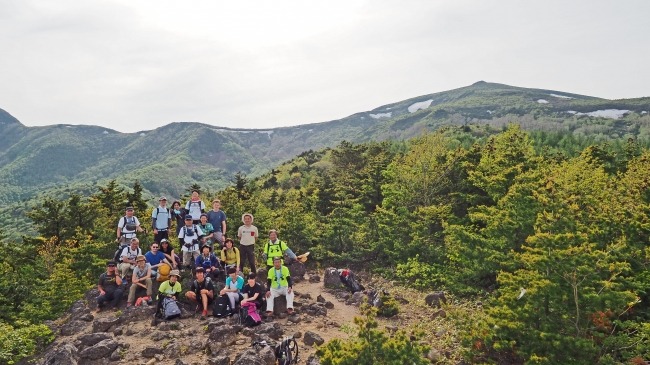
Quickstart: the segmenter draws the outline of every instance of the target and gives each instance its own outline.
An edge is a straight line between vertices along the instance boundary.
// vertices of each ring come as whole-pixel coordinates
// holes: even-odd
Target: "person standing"
[[[208,220],[212,225],[215,231],[215,240],[220,243],[221,246],[225,245],[224,239],[227,231],[227,227],[226,222],[227,218],[225,213],[221,209],[221,203],[219,199],[214,199],[212,203],[212,210],[207,213]]]
[[[140,223],[138,219],[134,215],[134,207],[127,207],[125,212],[125,216],[121,217],[118,223],[116,234],[118,243],[126,244],[131,239],[136,237],[136,232],[143,232],[144,230],[140,227]]]
[[[103,309],[104,303],[109,302],[112,308],[116,308],[120,301],[123,293],[122,289],[122,279],[116,272],[116,263],[113,261],[108,261],[106,271],[100,275],[98,283],[98,290],[100,295],[97,298],[97,312],[99,312]]]
[[[245,261],[249,261],[248,262],[252,272],[256,272],[254,248],[255,242],[258,237],[258,228],[252,225],[254,217],[249,213],[244,213],[242,216],[242,221],[245,225],[240,226],[238,230],[238,237],[240,240],[240,254],[242,257],[242,269]]]
[[[199,248],[199,243],[203,233],[199,227],[192,223],[193,219],[191,215],[185,215],[185,224],[180,231],[178,235],[179,241],[183,255],[183,265],[188,269],[200,255]]]
[[[284,241],[278,239],[278,235],[276,229],[269,230],[269,241],[267,241],[264,247],[264,256],[268,267],[271,268],[273,265],[273,261],[275,257],[280,257],[282,264],[284,264],[283,256],[286,253],[290,260],[295,260],[296,256],[294,252],[290,249]]]
[[[177,236],[184,225],[184,218],[186,214],[186,211],[181,207],[181,203],[178,201],[174,201],[172,204],[171,215],[172,219],[175,223],[176,227],[176,234]]]
[[[172,217],[170,211],[167,207],[167,198],[163,196],[159,200],[159,206],[152,211],[152,225],[154,236],[154,242],[159,243],[164,238],[169,240],[169,236],[168,232],[171,226],[171,221]]]
[[[201,214],[205,212],[206,208],[205,204],[200,198],[198,190],[193,190],[191,196],[190,200],[186,204],[185,209],[188,215],[191,215],[193,218],[193,224],[198,225],[200,222],[200,218]]]

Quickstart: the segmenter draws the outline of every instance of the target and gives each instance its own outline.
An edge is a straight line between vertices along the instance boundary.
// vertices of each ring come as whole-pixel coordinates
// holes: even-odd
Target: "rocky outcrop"
[[[109,357],[118,346],[118,344],[115,340],[111,339],[105,339],[94,345],[85,349],[79,353],[79,357],[84,359],[95,360],[100,359],[105,357]]]
[[[308,331],[304,334],[303,341],[304,343],[309,346],[313,346],[314,344],[318,345],[322,345],[324,343],[324,339],[319,335],[313,332],[309,331]]]
[[[345,285],[341,282],[338,271],[336,268],[331,267],[326,269],[324,274],[323,283],[324,287],[330,289],[345,289]]]
[[[234,365],[272,365],[276,364],[276,360],[275,355],[273,351],[270,346],[266,346],[260,349],[255,348],[251,348],[245,351],[238,356],[235,361]]]

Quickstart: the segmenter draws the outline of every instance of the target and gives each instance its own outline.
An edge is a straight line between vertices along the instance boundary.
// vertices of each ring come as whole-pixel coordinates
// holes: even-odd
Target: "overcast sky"
[[[101,125],[124,132],[148,130],[176,121],[190,121],[235,128],[268,128],[333,120],[412,97],[462,87],[481,80],[531,88],[543,88],[607,98],[650,97],[650,1],[518,1],[433,1],[385,0],[275,1],[61,0],[0,0],[0,106],[28,126],[64,123]]]

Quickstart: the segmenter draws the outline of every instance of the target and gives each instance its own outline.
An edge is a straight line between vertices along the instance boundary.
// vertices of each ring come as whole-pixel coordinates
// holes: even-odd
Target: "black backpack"
[[[127,231],[135,231],[137,228],[135,220],[135,216],[133,216],[132,215],[131,220],[130,224],[128,218],[126,215],[122,218],[124,219],[124,224],[121,228],[121,230],[124,234],[124,231],[125,227]]]
[[[119,263],[121,258],[121,254],[124,249],[125,248],[131,246],[128,244],[123,244],[122,246],[121,244],[114,254],[113,262]],[[142,252],[140,247],[138,247],[137,251],[137,255],[140,255]]]
[[[230,299],[226,296],[218,296],[213,305],[213,316],[217,318],[221,318],[229,316],[232,314],[232,310],[230,307]]]

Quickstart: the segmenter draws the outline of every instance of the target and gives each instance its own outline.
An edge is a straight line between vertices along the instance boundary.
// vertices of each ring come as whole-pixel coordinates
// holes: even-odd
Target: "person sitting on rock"
[[[208,309],[212,303],[214,298],[214,286],[212,280],[208,277],[206,277],[204,267],[197,267],[195,275],[196,279],[192,282],[190,290],[185,293],[186,298],[195,303],[198,303],[197,307],[202,309],[201,319],[205,320],[208,314]]]
[[[150,298],[152,294],[152,280],[151,278],[152,274],[151,265],[146,262],[145,256],[139,255],[136,259],[137,266],[133,270],[131,288],[130,286],[127,302],[127,307],[131,307],[136,299],[135,295],[138,288],[142,288],[146,289],[146,295]],[[158,245],[155,242],[154,245]]]
[[[178,236],[179,242],[182,248],[183,256],[183,265],[187,268],[189,268],[193,262],[200,254],[199,249],[199,243],[203,233],[201,229],[196,225],[192,223],[193,216],[187,214],[184,221],[185,225],[180,229]]]
[[[100,312],[103,308],[105,302],[110,302],[111,307],[116,308],[123,294],[122,287],[122,279],[116,272],[116,263],[113,261],[108,261],[106,272],[102,273],[99,278],[98,287],[99,295],[97,299],[97,312]]]
[[[180,277],[180,272],[177,270],[172,270],[169,275],[169,279],[160,285],[157,299],[158,301],[156,313],[156,316],[159,316],[161,312],[163,304],[163,298],[167,297],[172,299],[177,300],[182,290],[181,285],[179,281]]]
[[[131,239],[129,246],[124,247],[120,256],[120,263],[118,268],[123,279],[124,280],[130,277],[131,272],[136,265],[136,260],[137,256],[141,255],[142,251],[139,245],[139,240],[135,237]]]
[[[256,309],[260,309],[264,308],[265,294],[264,287],[260,284],[256,282],[256,273],[251,272],[248,276],[246,285],[243,288],[242,293],[244,298],[241,302],[242,307],[246,303],[250,302],[256,304]]]
[[[270,269],[274,266],[273,262],[275,257],[280,257],[282,265],[284,264],[283,255],[286,253],[291,260],[295,260],[296,256],[294,252],[289,248],[285,242],[278,239],[277,231],[273,229],[269,231],[269,241],[265,244],[263,257],[265,258],[268,268]]]
[[[235,309],[237,304],[241,301],[243,297],[240,293],[244,285],[244,281],[243,277],[237,275],[237,271],[233,268],[230,268],[227,272],[228,276],[226,279],[226,285],[220,292],[220,296],[226,296],[229,298],[231,307],[229,308]]]
[[[195,267],[202,267],[205,271],[205,276],[211,276],[215,278],[219,275],[220,271],[220,263],[217,257],[211,251],[211,247],[205,244],[201,249],[201,255],[197,257],[195,263]]]
[[[164,253],[160,251],[159,243],[153,242],[150,247],[150,251],[149,251],[144,255],[147,262],[151,267],[151,277],[155,279],[158,278],[158,271],[159,267],[166,264],[171,265],[170,261],[168,261]],[[163,240],[167,240],[164,237]]]
[[[171,242],[167,239],[163,238],[160,243],[159,250],[164,254],[167,261],[171,263],[172,269],[177,269],[181,262],[180,257],[176,253]]]
[[[240,253],[238,248],[234,247],[234,243],[232,239],[229,238],[225,239],[223,250],[222,248],[221,252],[221,260],[225,265],[226,270],[233,266],[239,274],[240,269],[241,271]]]
[[[287,304],[287,313],[291,314],[294,312],[293,305],[294,294],[292,288],[292,281],[289,270],[286,266],[282,265],[282,257],[276,256],[273,260],[274,268],[269,269],[267,277],[268,289],[266,295],[267,309],[267,315],[272,315],[274,307],[274,299],[282,295],[286,296]]]

